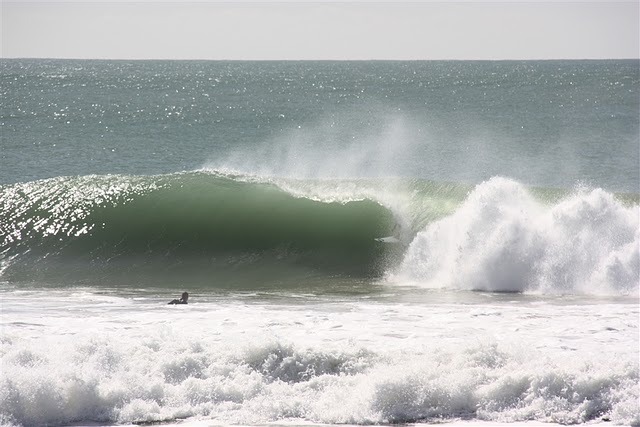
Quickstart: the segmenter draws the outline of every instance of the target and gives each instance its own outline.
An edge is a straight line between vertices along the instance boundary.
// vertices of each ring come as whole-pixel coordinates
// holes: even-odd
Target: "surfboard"
[[[387,243],[399,243],[400,241],[400,240],[393,236],[389,236],[385,237],[375,238],[375,240],[380,242]]]

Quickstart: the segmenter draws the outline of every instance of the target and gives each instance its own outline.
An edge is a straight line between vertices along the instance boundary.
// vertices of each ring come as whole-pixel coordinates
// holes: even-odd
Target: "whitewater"
[[[440,424],[460,426],[511,425],[640,425],[640,192],[638,136],[640,79],[638,61],[408,62],[165,62],[2,60],[2,149],[0,155],[0,424],[10,426],[147,425],[334,425]],[[185,290],[191,294],[187,305],[167,305]]]

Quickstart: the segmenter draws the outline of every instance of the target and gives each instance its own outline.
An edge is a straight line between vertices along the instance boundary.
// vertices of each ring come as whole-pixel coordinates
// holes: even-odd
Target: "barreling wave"
[[[272,184],[255,182],[218,174],[194,172],[156,176],[94,176],[58,178],[1,187],[0,235],[3,279],[14,281],[40,281],[66,283],[94,283],[110,278],[117,283],[142,284],[174,283],[179,278],[197,279],[207,284],[222,278],[233,281],[239,279],[281,280],[288,275],[351,275],[369,277],[384,272],[387,248],[374,239],[388,234],[394,224],[393,214],[375,201],[363,199],[340,202],[325,202],[292,195]]]
[[[303,180],[268,178],[217,171],[202,171],[153,176],[102,176],[64,177],[0,187],[0,280],[12,282],[95,285],[173,286],[186,281],[190,287],[297,285],[346,279],[382,279],[434,288],[492,291],[574,294],[637,295],[640,266],[640,213],[637,195],[614,195],[600,189],[569,192],[550,189],[531,189],[509,179],[496,177],[475,187],[416,180]],[[394,235],[394,243],[379,242],[376,238]]]

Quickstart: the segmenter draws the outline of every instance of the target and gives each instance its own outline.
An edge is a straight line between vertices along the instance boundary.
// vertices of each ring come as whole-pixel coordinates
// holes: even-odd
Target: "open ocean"
[[[640,425],[639,323],[640,239],[640,62],[636,60],[587,61],[271,62],[1,60],[0,225],[0,424],[4,426],[50,426],[131,424],[272,425],[447,423],[478,425],[485,423]],[[166,305],[185,290],[190,293],[189,305]]]

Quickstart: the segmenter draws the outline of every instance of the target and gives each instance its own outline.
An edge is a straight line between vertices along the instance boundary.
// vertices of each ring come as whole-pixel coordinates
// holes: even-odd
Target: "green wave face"
[[[395,222],[393,213],[375,201],[322,202],[292,195],[272,184],[251,182],[205,173],[187,173],[151,177],[129,176],[93,176],[74,178],[60,178],[2,187],[1,239],[2,279],[10,281],[40,281],[63,284],[107,282],[111,285],[174,285],[176,280],[186,277],[205,286],[214,286],[221,282],[289,281],[312,276],[338,276],[375,277],[381,275],[394,257],[394,248],[374,239],[391,234]]]

